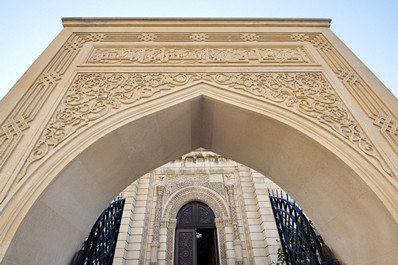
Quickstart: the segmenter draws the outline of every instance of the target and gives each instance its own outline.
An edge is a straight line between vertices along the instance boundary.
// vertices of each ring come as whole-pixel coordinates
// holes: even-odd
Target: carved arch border
[[[197,201],[207,204],[212,210],[214,212],[216,224],[221,265],[227,265],[226,244],[226,239],[224,229],[230,219],[227,204],[217,193],[207,188],[199,186],[191,186],[182,189],[172,194],[165,204],[164,210],[162,216],[164,221],[168,222],[167,231],[167,237],[166,241],[167,243],[166,250],[167,248],[166,264],[173,264],[174,248],[173,250],[174,242],[174,237],[177,213],[181,207],[190,202]]]

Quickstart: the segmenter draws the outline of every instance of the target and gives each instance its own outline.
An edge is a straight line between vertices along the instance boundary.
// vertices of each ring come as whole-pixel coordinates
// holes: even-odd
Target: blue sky
[[[332,18],[331,28],[334,32],[370,69],[388,88],[398,98],[398,73],[396,64],[398,63],[398,23],[396,17],[398,13],[398,1],[392,0],[367,1],[347,0],[285,0],[274,1],[262,0],[203,0],[191,1],[171,0],[167,1],[153,0],[140,1],[136,0],[72,0],[66,1],[32,0],[0,0],[0,48],[2,52],[0,62],[0,100],[62,29],[61,17],[251,17],[272,18],[276,17],[301,18]]]

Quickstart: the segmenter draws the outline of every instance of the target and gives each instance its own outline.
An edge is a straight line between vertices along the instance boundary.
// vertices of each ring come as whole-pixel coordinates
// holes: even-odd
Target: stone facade
[[[145,175],[127,187],[123,192],[126,202],[114,261],[114,265],[143,265],[149,264],[170,265],[174,264],[174,243],[176,218],[178,210],[187,203],[194,201],[199,201],[208,205],[214,212],[216,220],[220,265],[254,264],[270,264],[277,261],[277,250],[280,246],[272,212],[267,194],[267,189],[280,189],[277,185],[259,173],[245,166],[216,154],[203,149],[199,149],[169,163]]]
[[[0,103],[0,264],[67,264],[79,248],[96,218],[108,202],[129,184],[162,165],[198,148],[210,150],[243,164],[272,179],[299,202],[338,258],[346,264],[396,264],[398,255],[398,101],[356,57],[329,28],[329,19],[191,19],[65,18],[63,22],[64,28]],[[238,211],[229,215],[232,223],[237,220],[229,232],[235,241],[234,253],[245,247],[245,232],[241,234],[239,220],[243,220]],[[156,226],[157,235],[149,241],[154,252],[151,261],[161,257],[162,226]],[[150,209],[157,209],[154,215],[163,218],[159,209],[170,207],[170,212],[176,213],[180,205],[152,200]],[[223,200],[232,201],[240,208],[239,189],[228,185],[228,192]],[[171,192],[153,183],[151,197],[166,196]],[[223,209],[223,204],[216,201],[209,207]]]

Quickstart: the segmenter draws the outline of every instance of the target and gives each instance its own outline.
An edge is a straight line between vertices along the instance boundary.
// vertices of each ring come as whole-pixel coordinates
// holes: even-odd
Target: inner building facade
[[[268,189],[280,189],[276,184],[261,174],[250,168],[212,152],[202,149],[197,149],[148,173],[127,187],[122,193],[126,200],[113,265],[147,264],[154,265],[185,264],[183,259],[195,259],[197,264],[216,265],[249,264],[270,264],[277,261],[280,244],[277,230],[268,196]]]

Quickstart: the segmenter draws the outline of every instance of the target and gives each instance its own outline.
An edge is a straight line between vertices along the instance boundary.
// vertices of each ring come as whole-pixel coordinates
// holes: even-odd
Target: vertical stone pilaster
[[[167,257],[166,264],[169,265],[173,265],[173,257],[174,251],[173,253],[174,239],[174,232],[176,228],[177,223],[177,219],[170,219],[168,223],[167,230]]]
[[[161,221],[161,216],[163,205],[163,197],[165,188],[164,185],[159,185],[156,187],[157,195],[157,199],[155,209],[155,215],[154,226],[153,239],[151,245],[151,257],[150,265],[157,265],[158,263],[158,252],[160,244],[159,242]]]
[[[227,265],[227,256],[225,248],[226,239],[225,236],[225,232],[224,227],[225,227],[224,223],[225,221],[223,219],[219,218],[215,218],[215,222],[217,231],[218,243],[218,250],[220,254],[220,257],[221,265]]]
[[[238,219],[236,210],[236,206],[234,193],[235,187],[233,184],[227,184],[226,186],[228,194],[229,204],[231,215],[233,230],[233,241],[235,256],[235,264],[238,265],[243,265],[242,243],[240,239],[238,223]]]

